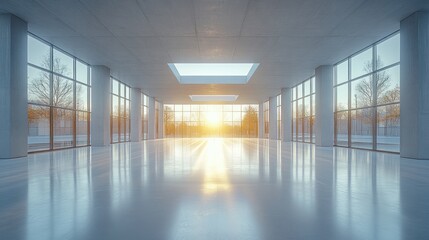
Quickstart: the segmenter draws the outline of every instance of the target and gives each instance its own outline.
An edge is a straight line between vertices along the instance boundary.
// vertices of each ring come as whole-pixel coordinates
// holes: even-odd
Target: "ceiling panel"
[[[95,15],[97,19],[104,24],[110,32],[116,36],[129,36],[133,37],[138,36],[156,36],[148,20],[144,14],[137,1],[133,0],[81,0],[91,13]]]
[[[305,1],[295,0],[284,1],[280,0],[269,0],[265,1],[250,1],[247,12],[245,20],[243,24],[242,32],[242,36],[278,36],[281,34],[281,30],[285,27],[284,24],[291,25],[296,24],[300,18],[305,17],[300,15],[301,13],[293,10],[298,8]],[[286,21],[286,19],[293,19],[294,16],[297,19],[289,22]]]
[[[238,38],[234,37],[218,37],[214,38],[202,37],[198,39],[199,45],[199,49],[201,60],[201,62],[231,62],[233,59],[234,50],[236,46]]]
[[[78,33],[85,36],[111,36],[111,34],[104,25],[99,22],[97,18],[88,11],[80,2],[73,0],[64,0],[60,1],[60,5],[57,1],[45,0],[35,0],[49,12],[59,18]]]
[[[199,61],[199,50],[198,41],[197,37],[161,37],[161,43],[167,51],[170,58],[172,62],[195,62]]]
[[[143,12],[149,21],[155,32],[160,36],[196,36],[195,27],[195,23],[194,8],[191,0],[137,0]]]
[[[138,59],[115,37],[91,37],[90,39],[98,48],[99,49],[104,52],[107,57],[109,62],[121,62],[121,63],[125,62],[132,63],[137,61]]]
[[[122,44],[128,49],[130,53],[139,59],[143,62],[154,63],[165,63],[170,61],[167,50],[163,46],[161,42],[159,37],[120,37],[119,39]]]
[[[261,62],[264,57],[272,50],[279,37],[262,37],[240,37],[237,42],[234,54],[234,60],[239,61],[252,62],[257,63]]]
[[[198,36],[210,37],[229,36],[239,36],[244,19],[246,15],[249,0],[237,0],[233,1],[215,0],[203,0],[199,1],[194,1],[195,7],[196,27]]]

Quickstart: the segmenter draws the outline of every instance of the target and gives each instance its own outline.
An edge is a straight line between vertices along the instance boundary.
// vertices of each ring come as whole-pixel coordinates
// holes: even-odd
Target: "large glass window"
[[[251,104],[249,105],[198,105],[194,104],[190,105],[172,104],[164,104],[164,129],[165,137],[239,137],[252,138],[258,136],[258,116],[259,106]]]
[[[292,89],[292,115],[292,137],[293,141],[298,141],[303,142],[314,143],[315,139],[315,135],[313,129],[315,117],[315,80],[313,76],[311,78],[299,84]]]
[[[386,151],[399,152],[399,145],[400,83],[400,69],[399,65],[400,39],[399,33],[395,33],[337,64],[334,69],[334,93],[335,111],[334,115],[335,125],[335,145]]]
[[[60,148],[71,147],[74,145],[73,132],[73,111],[60,108],[54,108],[53,111],[53,119],[54,125],[53,123],[54,131],[54,148]]]
[[[33,152],[37,151],[90,145],[90,69],[89,65],[33,35],[29,34],[28,37],[28,151]]]
[[[111,133],[111,142],[114,143],[121,142],[125,142],[130,140],[130,115],[129,111],[130,105],[130,88],[126,85],[116,79],[111,78],[111,90],[112,88],[111,97]]]
[[[51,133],[50,132],[50,106],[45,106],[32,104],[28,104],[28,125],[29,123],[28,130],[28,150],[31,152],[36,151],[47,150],[51,149],[50,138]]]

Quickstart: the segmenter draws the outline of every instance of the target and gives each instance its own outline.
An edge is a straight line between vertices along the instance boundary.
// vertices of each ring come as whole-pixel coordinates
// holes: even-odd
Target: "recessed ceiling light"
[[[246,84],[256,70],[259,65],[258,63],[169,63],[168,65],[177,79],[181,84]]]
[[[236,101],[238,97],[238,95],[189,95],[189,96],[192,101],[207,102],[229,102]]]

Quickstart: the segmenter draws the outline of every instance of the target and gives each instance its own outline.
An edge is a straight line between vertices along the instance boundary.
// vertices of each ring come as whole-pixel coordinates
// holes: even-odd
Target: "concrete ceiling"
[[[111,68],[111,75],[134,87],[141,88],[144,92],[166,103],[190,102],[188,95],[195,94],[239,94],[238,103],[252,103],[261,102],[272,96],[279,94],[282,87],[290,87],[312,76],[316,66],[335,63],[366,46],[399,29],[400,20],[418,10],[429,10],[429,1],[424,0],[225,0],[36,0],[1,0],[0,11],[12,13],[29,22],[29,31],[67,51],[92,65],[105,65]],[[247,85],[180,85],[166,64],[173,62],[252,62],[261,64]]]

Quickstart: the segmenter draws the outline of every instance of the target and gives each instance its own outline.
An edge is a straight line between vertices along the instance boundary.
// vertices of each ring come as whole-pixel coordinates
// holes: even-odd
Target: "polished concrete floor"
[[[82,148],[34,154],[22,159],[0,160],[0,239],[61,239],[229,239],[389,239],[429,239],[429,161],[401,159],[398,155],[342,148],[318,148],[311,144],[287,143],[257,139],[170,139],[118,144],[102,148]]]

